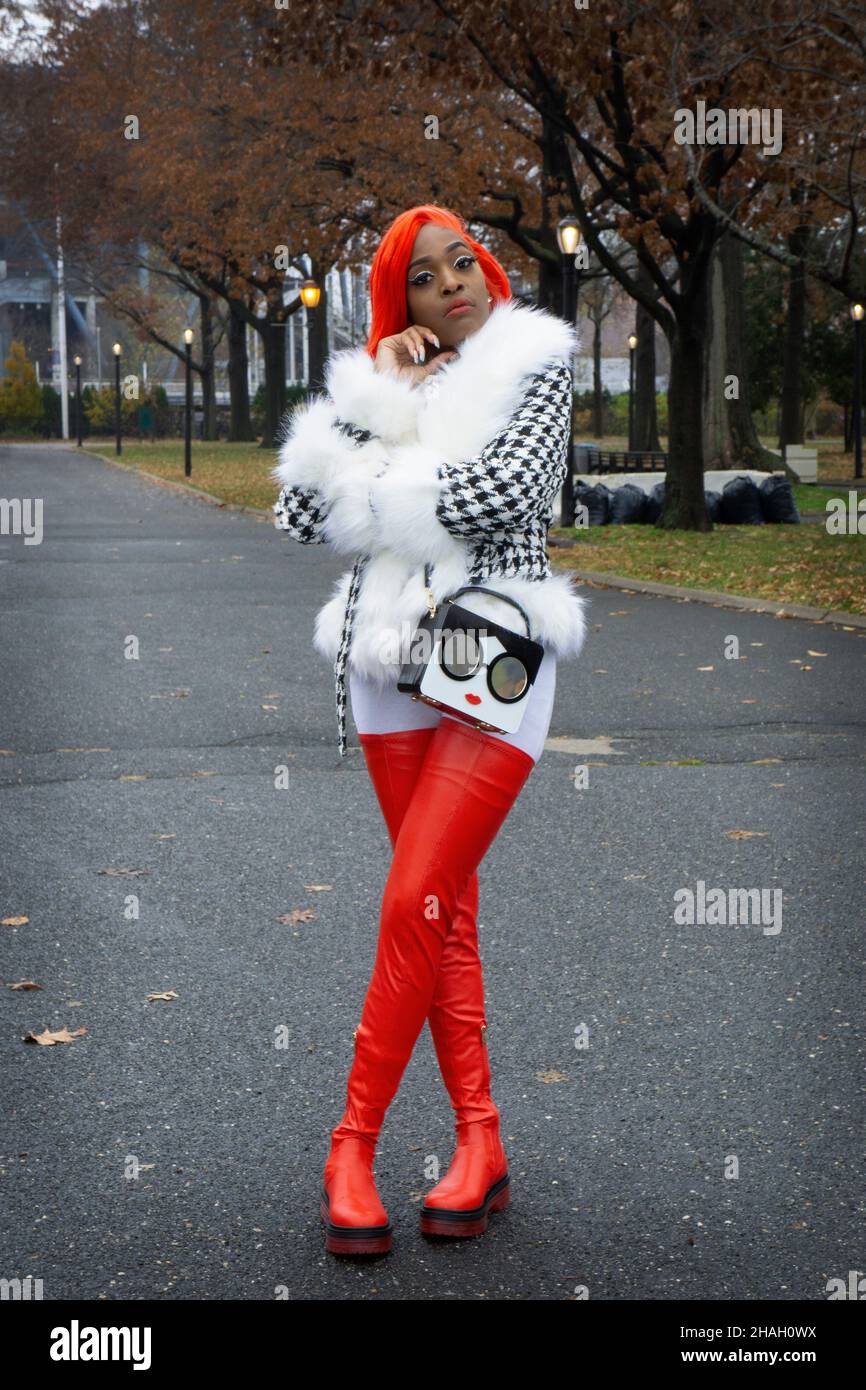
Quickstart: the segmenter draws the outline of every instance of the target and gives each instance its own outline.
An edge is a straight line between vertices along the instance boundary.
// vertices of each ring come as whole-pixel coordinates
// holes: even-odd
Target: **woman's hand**
[[[376,371],[388,371],[418,383],[459,355],[453,348],[440,349],[438,337],[428,328],[420,325],[412,325],[406,331],[381,339],[378,345],[374,365]]]

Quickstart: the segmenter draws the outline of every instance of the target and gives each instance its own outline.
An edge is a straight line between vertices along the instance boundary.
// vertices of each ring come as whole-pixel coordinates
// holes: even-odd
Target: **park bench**
[[[602,450],[593,445],[581,444],[576,446],[575,461],[577,473],[599,474],[666,471],[669,456],[664,452],[617,450]]]

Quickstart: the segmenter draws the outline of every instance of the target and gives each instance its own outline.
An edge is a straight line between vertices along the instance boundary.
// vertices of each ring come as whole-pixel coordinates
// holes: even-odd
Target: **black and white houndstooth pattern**
[[[303,544],[325,543],[324,526],[328,511],[326,501],[318,491],[284,486],[272,508],[276,516],[275,524],[277,528],[286,531]],[[338,420],[334,423],[343,433],[352,438],[360,445],[373,437],[370,431],[361,429],[346,422]]]
[[[545,548],[553,501],[566,476],[570,413],[571,372],[564,362],[532,375],[519,405],[500,432],[473,458],[454,464],[441,464],[437,472],[442,485],[435,516],[448,531],[465,541],[470,552],[469,582],[479,583],[500,575],[542,580],[552,573]],[[277,526],[304,544],[321,543],[329,507],[318,490],[284,486],[274,507]],[[342,631],[334,668],[340,756],[346,756],[346,672],[354,611],[368,554],[357,557],[352,573]],[[373,437],[371,432],[337,420],[337,428],[361,445]]]
[[[307,544],[324,542],[326,538],[323,531],[328,509],[325,499],[317,491],[283,487],[280,492],[277,501],[273,506],[276,527],[287,532],[302,543]]]
[[[565,363],[535,374],[508,424],[474,459],[438,466],[443,485],[436,508],[436,517],[449,531],[490,552],[484,561],[494,567],[499,559],[519,567],[524,551],[528,578],[538,578],[539,542],[543,550],[551,506],[566,473],[566,443],[570,425],[571,373]],[[523,545],[513,537],[528,537]]]

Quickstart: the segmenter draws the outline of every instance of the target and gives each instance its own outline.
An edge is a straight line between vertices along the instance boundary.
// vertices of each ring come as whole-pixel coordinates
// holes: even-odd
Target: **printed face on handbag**
[[[475,615],[452,604],[448,616],[448,625],[437,632],[432,654],[421,679],[419,693],[431,703],[438,704],[459,716],[463,710],[468,721],[488,724],[494,731],[515,732],[520,724],[528,696],[537,671],[536,645],[520,635],[480,619]]]

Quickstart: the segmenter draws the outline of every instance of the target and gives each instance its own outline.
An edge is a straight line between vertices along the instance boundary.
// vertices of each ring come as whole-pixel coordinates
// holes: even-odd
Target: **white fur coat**
[[[322,541],[346,556],[366,555],[352,623],[348,664],[377,683],[396,679],[419,619],[425,610],[424,564],[433,564],[432,587],[437,603],[465,582],[480,561],[487,575],[477,581],[519,600],[530,618],[533,637],[562,657],[578,655],[585,636],[584,599],[575,592],[567,576],[552,573],[543,551],[553,495],[565,477],[564,370],[574,346],[574,331],[552,314],[510,300],[497,303],[485,323],[460,346],[459,355],[419,385],[377,370],[364,348],[333,354],[326,370],[326,394],[294,410],[272,475],[282,486],[276,524],[305,542]],[[344,572],[316,619],[313,645],[332,663],[338,657],[352,573]],[[492,620],[523,630],[517,610],[485,595],[469,593],[461,601]],[[560,385],[554,433],[543,396],[526,394],[534,378],[550,369]],[[497,553],[510,558],[497,568]]]

